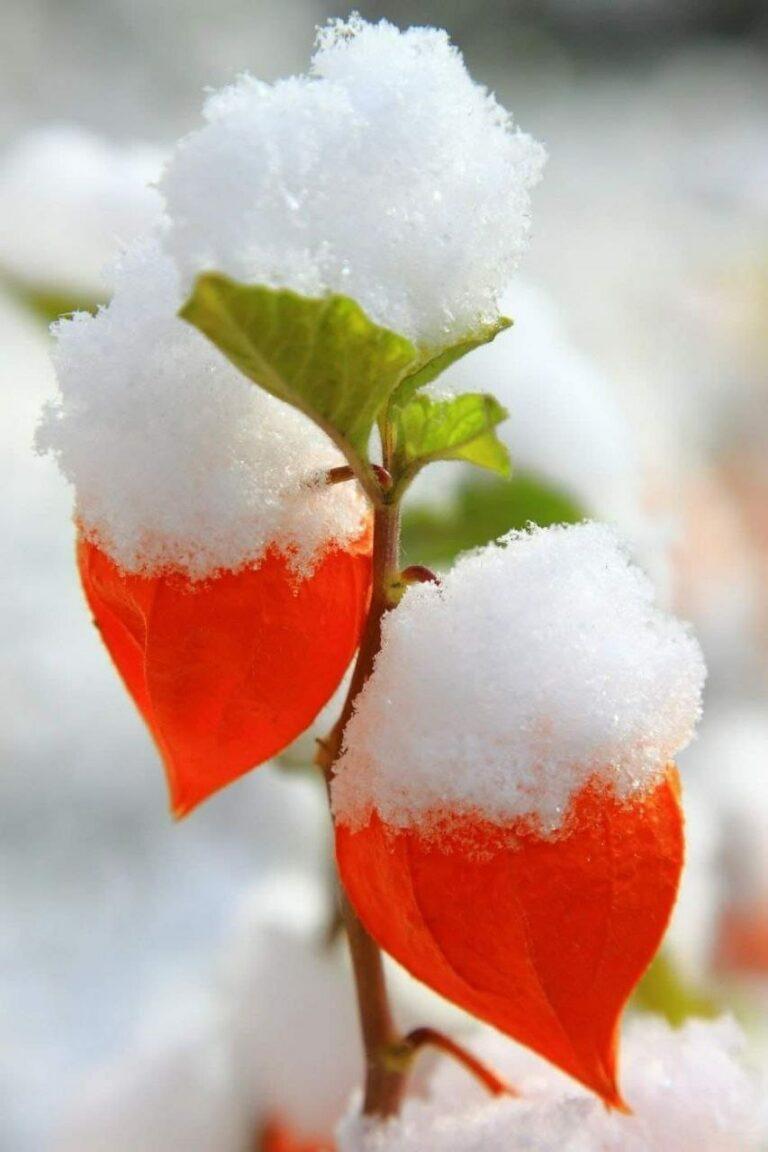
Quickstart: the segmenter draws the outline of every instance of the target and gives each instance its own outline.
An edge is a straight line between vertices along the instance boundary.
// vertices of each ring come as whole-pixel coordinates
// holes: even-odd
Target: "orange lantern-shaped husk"
[[[336,690],[357,647],[370,595],[370,537],[365,535],[355,547],[329,549],[306,579],[293,574],[282,554],[270,549],[257,567],[224,573],[196,583],[179,574],[148,577],[124,573],[99,547],[81,537],[78,543],[78,564],[87,601],[111,657],[152,734],[165,763],[174,814],[183,816],[209,795],[282,750],[304,731]]]
[[[525,823],[503,828],[479,817],[457,816],[400,830],[386,826],[376,812],[361,830],[337,826],[336,849],[342,881],[363,923],[379,944],[414,976],[462,1008],[543,1055],[615,1107],[624,1108],[617,1082],[617,1037],[621,1012],[632,990],[658,948],[675,901],[683,858],[683,827],[676,770],[671,766],[658,784],[643,797],[624,802],[591,783],[576,796],[564,828],[553,837],[543,837]]]

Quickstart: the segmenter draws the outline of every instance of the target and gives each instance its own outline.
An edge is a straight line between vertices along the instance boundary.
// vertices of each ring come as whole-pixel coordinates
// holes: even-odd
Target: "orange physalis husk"
[[[358,915],[380,946],[425,984],[464,1009],[537,1052],[596,1092],[610,1107],[625,1108],[617,1084],[618,1023],[626,1000],[660,945],[676,896],[683,858],[683,824],[676,769],[671,765],[659,783],[645,796],[624,802],[590,783],[575,796],[565,827],[553,837],[543,837],[523,822],[504,829],[480,817],[454,815],[442,825],[395,829],[384,824],[376,812],[360,830],[337,826],[336,849],[341,878]]]
[[[327,1141],[319,1139],[304,1139],[296,1137],[289,1128],[278,1122],[270,1121],[263,1128],[257,1146],[256,1152],[333,1152],[333,1144]]]
[[[78,541],[78,565],[87,601],[111,657],[152,734],[165,764],[174,815],[181,817],[214,792],[282,750],[304,731],[336,690],[356,650],[370,597],[370,537],[366,534],[353,548],[329,550],[306,579],[293,575],[281,553],[269,550],[258,567],[223,573],[205,581],[193,582],[180,574],[149,577],[123,573],[101,549],[82,538]]]

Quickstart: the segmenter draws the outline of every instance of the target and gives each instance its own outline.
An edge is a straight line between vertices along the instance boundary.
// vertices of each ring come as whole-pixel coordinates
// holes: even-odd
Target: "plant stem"
[[[491,1069],[470,1052],[451,1038],[432,1028],[423,1027],[414,1030],[405,1037],[403,1044],[413,1054],[425,1046],[432,1046],[457,1061],[493,1095],[502,1095],[519,1096],[518,1092]]]
[[[389,1047],[398,1042],[398,1033],[394,1023],[388,997],[381,951],[358,918],[346,895],[342,889],[340,899],[354,975],[365,1058],[366,1071],[363,1101],[364,1115],[386,1118],[398,1113],[405,1085],[406,1070],[392,1067],[386,1058]]]
[[[404,1089],[405,1071],[392,1068],[387,1059],[387,1050],[399,1041],[387,995],[381,950],[362,924],[342,889],[340,894],[341,908],[352,960],[366,1064],[363,1111],[367,1115],[383,1118],[397,1113]],[[345,730],[354,708],[355,701],[370,675],[381,644],[381,621],[391,606],[390,590],[399,577],[399,510],[397,503],[387,501],[387,493],[383,492],[374,509],[372,594],[369,611],[349,689],[340,717],[327,739],[321,743],[318,760],[330,789],[334,765],[341,751]]]

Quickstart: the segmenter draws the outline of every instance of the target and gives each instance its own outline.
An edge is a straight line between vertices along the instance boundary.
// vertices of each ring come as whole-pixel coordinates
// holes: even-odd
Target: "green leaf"
[[[508,413],[493,396],[477,393],[467,393],[452,398],[438,399],[419,393],[402,406],[396,404],[391,411],[393,426],[393,446],[396,475],[409,479],[424,465],[437,460],[462,460],[507,477],[510,471],[509,453],[505,445],[496,436],[495,427],[507,418]]]
[[[655,958],[638,985],[633,996],[632,1005],[638,1010],[662,1015],[675,1027],[679,1026],[690,1017],[714,1018],[722,1012],[722,1008],[715,999],[687,981],[666,951],[662,951]]]
[[[35,316],[46,324],[50,324],[68,314],[85,311],[95,313],[102,302],[69,289],[54,286],[29,283],[0,268],[0,286],[9,296]]]
[[[515,472],[511,480],[479,477],[469,479],[460,486],[451,504],[443,509],[416,505],[404,511],[402,535],[404,553],[408,564],[418,563],[433,567],[448,567],[461,552],[484,545],[513,529],[523,529],[530,523],[544,527],[559,523],[577,523],[584,518],[584,511],[565,493],[530,474]]]
[[[290,290],[240,284],[220,274],[210,273],[199,276],[192,294],[179,314],[202,332],[252,381],[309,416],[339,445],[358,474],[365,475],[371,430],[387,400],[419,359],[419,351],[406,338],[374,324],[354,300],[335,294],[318,299],[301,296]]]
[[[513,320],[500,316],[497,321],[481,326],[470,336],[436,352],[423,353],[422,363],[404,379],[392,397],[392,404],[403,405],[419,390],[433,381],[455,362],[474,350],[494,340],[499,333],[512,326]]]

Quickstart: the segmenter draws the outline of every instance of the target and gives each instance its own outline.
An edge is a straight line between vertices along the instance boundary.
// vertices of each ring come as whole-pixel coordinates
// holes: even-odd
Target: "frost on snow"
[[[700,649],[682,624],[655,608],[651,583],[627,558],[610,529],[595,523],[512,534],[461,559],[441,584],[410,587],[399,607],[384,618],[382,649],[347,730],[346,744],[333,787],[334,812],[341,822],[360,826],[374,807],[388,824],[405,827],[441,811],[476,813],[501,823],[529,815],[550,831],[562,822],[573,794],[594,775],[623,797],[656,783],[660,770],[689,741],[699,714],[704,668]]]
[[[56,325],[57,345],[54,358],[61,396],[46,410],[38,436],[38,449],[53,452],[76,491],[76,515],[85,533],[127,571],[181,570],[195,578],[257,562],[272,543],[289,556],[297,570],[306,569],[330,542],[343,544],[359,536],[365,508],[353,485],[310,487],[320,472],[344,462],[342,456],[310,421],[247,381],[200,334],[175,316],[180,302],[177,277],[171,261],[149,242],[134,249],[120,266],[114,300],[95,317],[81,313]]]
[[[531,189],[539,179],[544,159],[543,147],[512,126],[511,117],[484,88],[471,81],[462,58],[443,31],[416,27],[403,32],[384,21],[372,26],[354,15],[348,23],[333,21],[321,32],[309,74],[268,85],[247,75],[207,100],[205,126],[180,142],[161,183],[172,225],[168,242],[188,288],[197,271],[213,269],[247,282],[290,287],[308,296],[337,291],[355,299],[376,322],[427,345],[441,345],[498,316],[498,301],[527,239]]]
[[[381,1127],[362,1122],[356,1100],[337,1132],[339,1152],[488,1152],[760,1152],[768,1135],[760,1086],[741,1061],[743,1038],[732,1020],[690,1021],[680,1031],[655,1018],[636,1019],[628,1028],[624,1046],[624,1083],[634,1114],[630,1116],[607,1112],[601,1103],[527,1051],[493,1034],[470,1046],[521,1090],[521,1098],[489,1098],[460,1070],[441,1062],[425,1100],[407,1100],[401,1118]]]
[[[161,174],[162,152],[148,145],[117,146],[77,127],[66,125],[42,128],[22,136],[0,161],[0,217],[4,223],[0,236],[0,268],[33,288],[77,292],[97,299],[105,294],[107,267],[120,247],[147,233],[160,216],[162,204],[158,191],[149,185]]]

